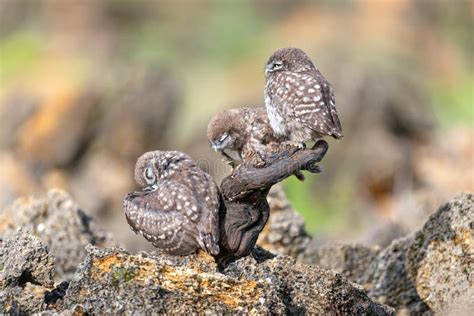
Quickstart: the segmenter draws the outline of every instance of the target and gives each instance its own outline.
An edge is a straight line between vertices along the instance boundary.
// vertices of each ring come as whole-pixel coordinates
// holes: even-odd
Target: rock
[[[414,284],[411,280],[405,264],[406,257],[406,253],[413,240],[412,235],[404,238],[396,240],[392,244],[377,255],[366,269],[365,273],[356,281],[364,286],[368,291],[370,297],[379,302],[396,308],[398,314],[406,314],[413,315],[430,314],[430,310],[426,304],[419,297]]]
[[[39,186],[38,181],[32,178],[30,170],[21,162],[21,160],[10,151],[0,152],[0,196],[0,210],[3,209],[14,202],[19,196],[23,196],[37,192]]]
[[[306,249],[311,241],[311,236],[306,232],[304,220],[291,206],[281,186],[275,185],[271,190],[267,198],[270,208],[270,216],[268,221],[258,240],[258,244],[271,252],[282,255],[288,255],[298,259],[302,258]]]
[[[54,259],[49,253],[46,245],[38,238],[32,235],[24,229],[20,228],[8,239],[3,242],[0,247],[0,313],[8,313],[19,314],[39,312],[43,306],[43,296],[47,288],[53,286],[54,278]]]
[[[22,286],[17,286],[0,292],[0,312],[3,316],[4,314],[17,315],[23,315],[37,313],[43,311],[45,307],[44,300],[44,295],[46,292],[46,288],[29,283],[27,283]]]
[[[4,98],[0,98],[0,125],[3,127],[0,131],[0,148],[9,148],[15,144],[16,134],[18,131],[18,127],[22,125],[26,121],[38,110],[38,101],[34,98],[26,96],[24,93],[14,93],[8,95]]]
[[[314,252],[305,256],[304,261],[305,263],[314,264],[325,269],[332,269],[341,274],[353,282],[357,282],[364,274],[366,270],[380,251],[379,247],[367,247],[357,244],[350,245],[336,244],[334,245],[328,245],[320,247],[314,250]]]
[[[459,195],[432,214],[421,230],[416,233],[407,253],[407,267],[419,295],[433,311],[443,314],[451,311],[462,303],[469,304],[472,312],[474,305],[474,273],[474,249],[473,245],[474,225],[474,217],[473,194],[465,193]]]
[[[401,238],[408,235],[408,229],[399,223],[393,221],[387,220],[378,220],[369,230],[362,235],[357,239],[357,242],[365,246],[385,248],[389,246],[394,240]]]
[[[48,192],[48,198],[38,199],[31,197],[18,199],[11,207],[6,209],[0,213],[0,236],[5,239],[14,234],[18,227],[23,227],[42,240],[47,246],[50,252],[56,259],[56,264],[57,277],[60,279],[67,278],[76,270],[77,266],[85,257],[86,253],[84,248],[87,244],[91,244],[100,246],[113,245],[111,237],[96,229],[91,220],[79,207],[75,201],[64,191],[53,189]]]
[[[314,266],[297,263],[295,259],[287,256],[279,256],[258,263],[259,258],[247,257],[237,262],[228,269],[228,274],[258,280],[270,280],[271,288],[283,302],[286,314],[297,314],[306,313],[312,315],[342,314],[353,315],[358,314],[379,315],[392,314],[393,310],[386,306],[375,304],[368,298],[361,287],[348,281],[340,274]]]
[[[12,237],[1,243],[0,252],[0,265],[1,269],[0,276],[0,287],[3,288],[23,285],[27,282],[48,287],[53,286],[54,268],[54,259],[49,253],[46,245],[38,238],[32,235],[24,229],[19,228]]]
[[[95,109],[100,102],[100,98],[94,90],[78,86],[58,90],[53,94],[42,101],[37,110],[33,112],[23,124],[18,127],[16,137],[15,151],[31,165],[44,168],[63,167],[68,166],[75,162],[84,151],[93,133]]]
[[[64,308],[71,309],[78,305],[82,306],[87,313],[143,313],[152,309],[156,313],[164,312],[201,314],[208,313],[234,313],[275,314],[292,313],[325,314],[361,314],[384,315],[394,312],[389,308],[372,302],[360,287],[348,281],[339,274],[298,263],[288,256],[274,256],[258,248],[249,256],[232,263],[223,273],[217,272],[217,267],[213,259],[202,252],[195,255],[184,257],[170,256],[160,253],[130,255],[124,250],[117,248],[100,249],[88,246],[88,255],[75,274],[64,299]]]
[[[162,67],[150,65],[144,66],[134,66],[130,72],[120,73],[125,79],[120,83],[107,101],[103,109],[103,118],[92,146],[93,151],[97,151],[118,158],[133,165],[138,156],[152,148],[163,148],[166,144],[166,131],[172,126],[173,118],[179,103],[180,85],[171,72]]]

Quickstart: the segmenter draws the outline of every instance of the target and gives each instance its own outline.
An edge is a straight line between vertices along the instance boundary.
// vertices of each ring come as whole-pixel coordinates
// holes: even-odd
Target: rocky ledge
[[[473,309],[473,231],[474,210],[472,194],[462,194],[438,209],[418,232],[393,242],[386,249],[370,248],[358,245],[340,245],[316,249],[299,260],[286,255],[275,255],[257,246],[250,255],[230,264],[224,271],[219,271],[213,258],[202,252],[187,257],[171,256],[158,252],[131,254],[125,250],[114,246],[111,237],[96,229],[76,204],[66,193],[55,190],[45,199],[22,199],[0,214],[0,313],[18,314],[40,312],[122,313],[131,314],[146,312],[167,313],[321,314],[367,314],[374,315],[399,314],[461,314]]]

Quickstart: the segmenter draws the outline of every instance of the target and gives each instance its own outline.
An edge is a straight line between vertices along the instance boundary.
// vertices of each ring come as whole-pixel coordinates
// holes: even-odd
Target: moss
[[[119,267],[112,273],[112,283],[115,287],[122,283],[126,283],[134,279],[136,275],[136,269],[132,267],[133,268],[129,268]]]

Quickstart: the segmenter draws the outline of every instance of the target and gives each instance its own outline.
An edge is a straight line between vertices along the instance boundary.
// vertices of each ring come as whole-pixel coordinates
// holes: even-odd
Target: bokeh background
[[[121,202],[123,196],[134,189],[133,170],[136,157],[149,150],[178,150],[188,153],[219,181],[230,171],[208,145],[205,132],[208,120],[217,112],[230,107],[263,106],[264,63],[272,52],[280,47],[295,46],[305,50],[333,85],[345,137],[342,141],[330,141],[330,150],[322,164],[325,173],[308,177],[304,183],[288,178],[283,184],[288,197],[306,221],[307,229],[322,240],[354,240],[372,242],[375,230],[397,233],[415,228],[441,203],[461,191],[474,191],[473,18],[473,1],[424,0],[298,1],[269,1],[55,0],[0,0],[0,210],[20,196],[33,194],[40,195],[55,186],[67,190],[98,223],[113,233],[118,241],[133,251],[151,247],[130,231],[124,219]]]

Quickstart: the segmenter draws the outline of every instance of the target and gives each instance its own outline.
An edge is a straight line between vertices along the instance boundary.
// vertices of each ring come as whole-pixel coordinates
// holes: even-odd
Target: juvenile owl
[[[219,152],[227,158],[234,166],[243,160],[255,166],[260,166],[264,164],[267,156],[271,154],[273,147],[278,145],[284,139],[275,134],[269,124],[267,113],[264,107],[256,108],[239,108],[227,110],[219,113],[214,116],[209,123],[207,133],[208,139],[213,149]]]
[[[143,154],[137,161],[135,168],[135,181],[142,187],[142,191],[128,194],[124,199],[123,204],[127,221],[134,232],[141,234],[156,247],[161,249],[167,253],[175,255],[183,255],[192,253],[200,248],[215,256],[219,253],[219,210],[220,200],[217,186],[211,177],[200,169],[188,155],[177,151],[154,151]]]
[[[271,127],[277,135],[284,136],[293,142],[304,143],[308,141],[314,141],[326,135],[339,139],[343,137],[341,126],[336,109],[333,90],[328,82],[304,52],[297,48],[285,48],[275,51],[266,63],[265,72],[266,81],[265,90],[265,103]]]

